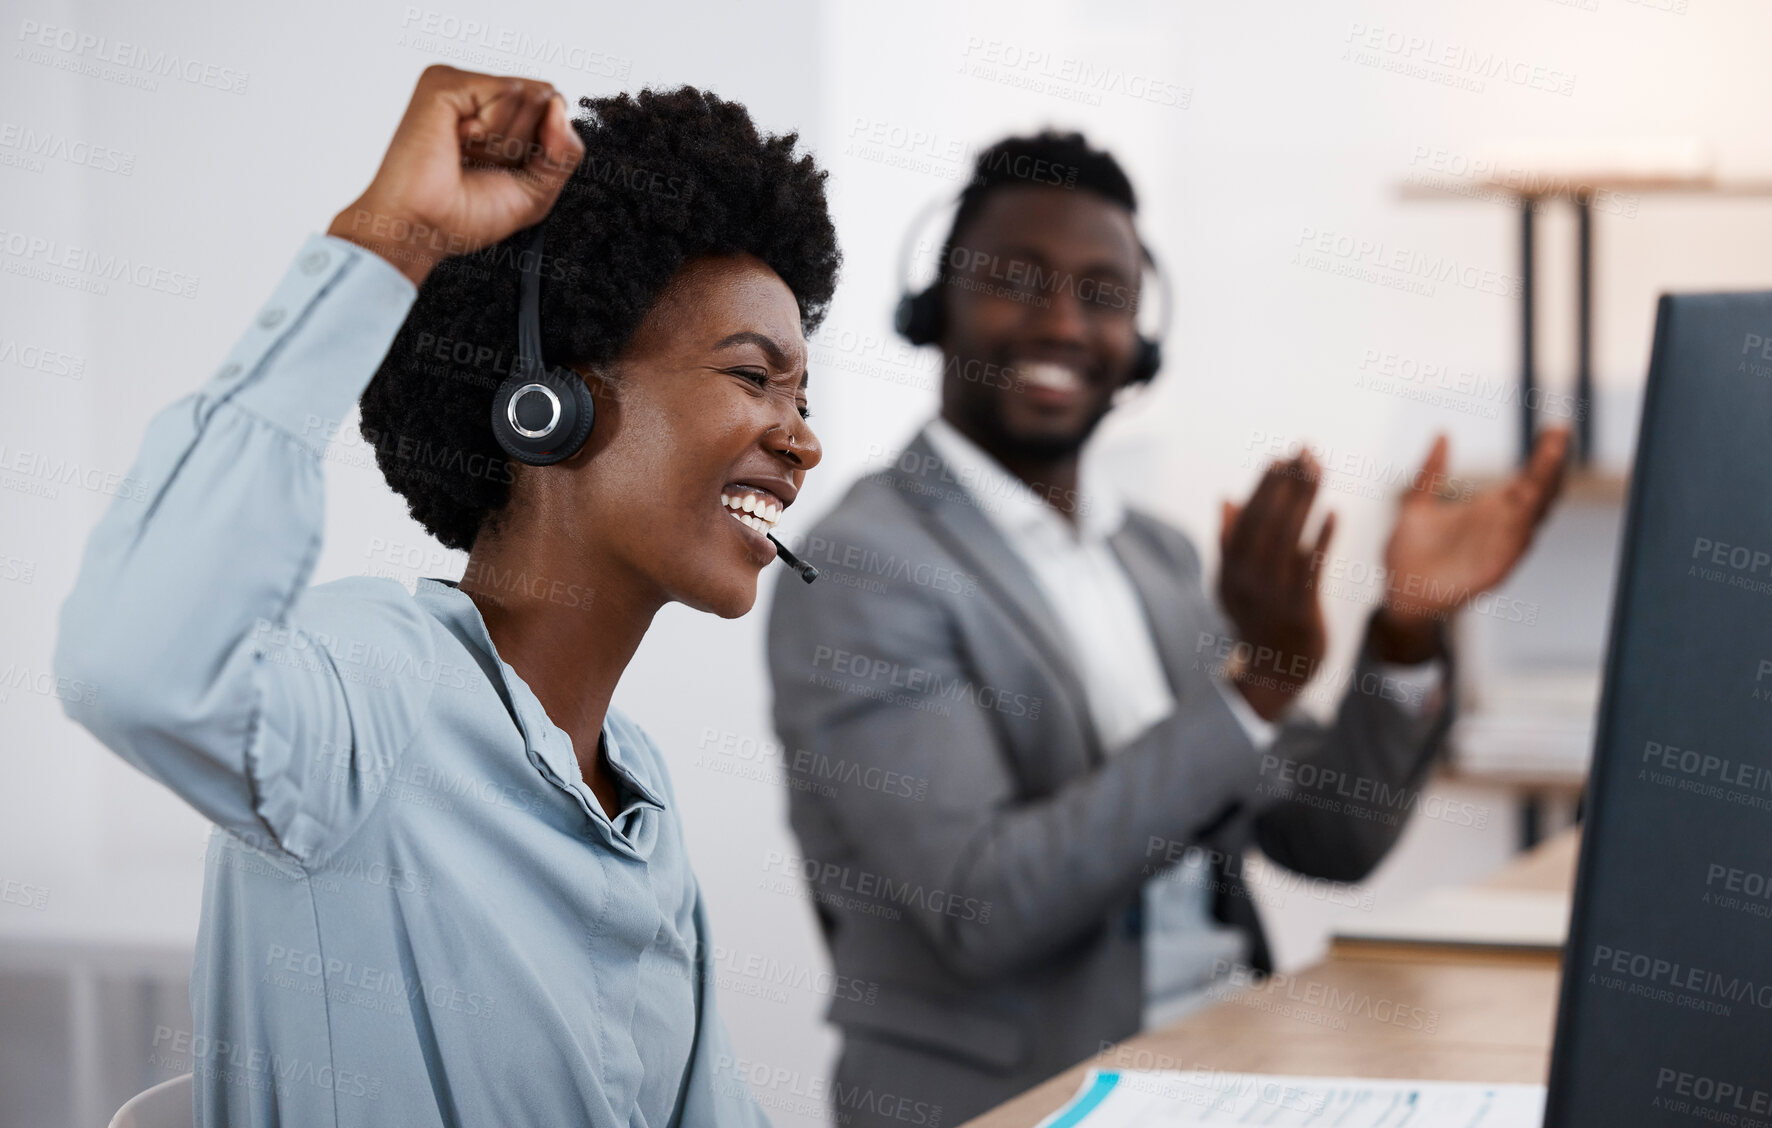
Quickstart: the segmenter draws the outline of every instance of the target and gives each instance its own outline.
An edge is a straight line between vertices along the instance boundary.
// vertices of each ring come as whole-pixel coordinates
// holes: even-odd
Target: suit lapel
[[[1109,544],[1121,562],[1139,597],[1177,701],[1183,699],[1190,648],[1200,626],[1199,612],[1174,564],[1165,557],[1155,540],[1142,525],[1143,517],[1129,513],[1126,523],[1109,538]]]
[[[1084,722],[1090,763],[1099,763],[1103,757],[1099,737],[1070,644],[1057,625],[1056,613],[1018,554],[978,505],[972,493],[947,467],[921,432],[904,450],[924,471],[914,474],[895,463],[892,473],[895,488],[925,514],[930,530],[967,569],[976,575],[981,590],[988,590],[1040,656]],[[932,476],[944,484],[944,489],[930,489]]]

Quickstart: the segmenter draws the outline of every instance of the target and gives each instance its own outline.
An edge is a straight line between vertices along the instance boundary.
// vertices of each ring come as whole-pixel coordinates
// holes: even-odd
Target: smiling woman
[[[635,340],[647,316],[680,318],[708,295],[683,268],[694,259],[721,257],[734,269],[742,261],[768,275],[793,316],[755,339],[797,345],[803,373],[804,335],[814,332],[833,293],[840,256],[825,204],[824,175],[807,155],[795,154],[795,136],[761,137],[742,106],[688,87],[578,101],[584,113],[573,125],[586,150],[546,219],[540,314],[543,352],[550,362],[582,370],[609,369]],[[515,357],[521,257],[529,246],[528,230],[521,228],[489,247],[438,261],[362,399],[362,428],[375,434],[378,460],[391,486],[405,497],[414,517],[447,547],[470,551],[483,526],[497,531],[515,486],[504,474],[429,476],[421,460],[402,454],[396,435],[440,449],[480,452],[504,466],[506,457],[482,422]],[[728,366],[760,368],[764,359],[788,361],[790,354],[732,350]],[[644,359],[629,354],[621,368],[646,367]],[[605,387],[626,388],[609,372]]]
[[[371,186],[305,247],[219,373],[152,419],[133,473],[145,493],[117,499],[93,533],[61,616],[55,670],[95,689],[63,701],[69,716],[214,821],[192,991],[197,1125],[762,1124],[713,1003],[709,929],[662,754],[609,699],[658,608],[675,601],[729,618],[747,613],[776,547],[766,538],[821,455],[807,421],[806,339],[833,293],[838,256],[820,172],[789,137],[760,136],[742,107],[691,88],[585,101],[575,123],[551,86],[440,67],[426,69]],[[461,581],[350,578],[309,587],[324,528],[322,460],[339,421],[356,401],[386,479],[443,545],[471,550]],[[520,280],[538,273],[542,355],[585,381],[596,410],[589,437],[575,453],[546,465],[508,459],[490,429],[492,400],[515,356]],[[541,223],[546,259],[524,254]]]

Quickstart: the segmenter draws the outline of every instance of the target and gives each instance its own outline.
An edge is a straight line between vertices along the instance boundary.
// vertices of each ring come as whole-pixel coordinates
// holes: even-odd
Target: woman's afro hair
[[[818,327],[833,294],[841,258],[826,202],[825,176],[809,155],[795,155],[798,134],[760,135],[744,106],[686,86],[578,101],[584,113],[573,122],[586,151],[545,222],[540,315],[543,355],[549,365],[603,365],[617,358],[666,284],[690,259],[707,254],[749,253],[771,267],[794,294],[808,336]],[[534,229],[527,229],[478,252],[446,258],[427,275],[408,317],[360,400],[361,428],[390,487],[406,499],[411,515],[447,548],[469,550],[483,526],[496,529],[508,502],[514,469],[489,428],[492,401],[515,359],[521,268]]]

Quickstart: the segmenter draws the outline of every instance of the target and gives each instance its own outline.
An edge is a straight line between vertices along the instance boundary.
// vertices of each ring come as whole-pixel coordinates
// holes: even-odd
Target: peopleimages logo
[[[479,669],[431,657],[418,657],[403,649],[391,650],[366,640],[342,638],[329,632],[306,630],[259,617],[255,622],[249,637],[260,650],[260,656],[270,661],[300,662],[305,653],[316,664],[336,665],[342,663],[382,676],[436,683],[454,689],[462,689],[477,684]]]
[[[804,880],[821,899],[842,894],[853,894],[863,900],[925,910],[935,914],[988,925],[994,903],[936,888],[929,888],[910,880],[896,880],[889,876],[854,867],[770,850],[765,855],[764,869]]]
[[[331,1063],[291,1057],[261,1047],[157,1025],[152,1042],[155,1059],[168,1064],[189,1056],[191,1071],[202,1079],[218,1078],[227,1084],[255,1090],[273,1090],[298,1082],[346,1096],[378,1099],[384,1086],[381,1078],[354,1071],[335,1068]]]
[[[1444,254],[1422,251],[1340,231],[1304,226],[1296,242],[1291,263],[1432,297],[1437,284],[1447,283],[1472,292],[1504,297],[1518,297],[1522,284],[1520,276],[1462,261]]]
[[[1488,808],[1424,792],[1419,788],[1392,784],[1385,781],[1287,757],[1264,753],[1261,760],[1262,783],[1258,787],[1258,794],[1275,796],[1393,825],[1398,818],[1420,808],[1424,817],[1454,825],[1484,829],[1488,820]]]
[[[941,1105],[915,1099],[911,1095],[850,1085],[826,1076],[802,1074],[799,1070],[769,1064],[765,1062],[723,1054],[715,1057],[713,1089],[722,1095],[737,1097],[749,1096],[765,1108],[815,1117],[828,1102],[838,1124],[849,1124],[859,1112],[869,1115],[870,1120],[890,1119],[919,1128],[939,1128],[943,1114]]]
[[[1700,898],[1701,903],[1765,918],[1772,917],[1772,875],[1721,862],[1710,862],[1706,868],[1705,889]]]
[[[888,659],[818,644],[813,655],[814,679],[820,667],[880,686],[906,690],[911,694],[939,700],[964,701],[977,708],[1036,721],[1043,708],[1043,698],[974,682],[962,676],[947,676],[939,671],[904,665]],[[845,688],[839,684],[819,682],[831,688]]]
[[[266,949],[263,983],[303,993],[324,994],[327,998],[390,1013],[407,1014],[416,1006],[423,1007],[428,1018],[440,1010],[477,1018],[490,1017],[496,1008],[491,997],[447,983],[426,982],[402,969],[384,968],[273,943]]]
[[[1658,1069],[1655,1084],[1657,1095],[1651,1102],[1651,1107],[1689,1113],[1697,1118],[1724,1124],[1747,1125],[1749,1121],[1737,1119],[1732,1113],[1749,1113],[1762,1116],[1772,1113],[1772,1092],[1754,1085],[1714,1078],[1684,1070],[1663,1066]],[[1719,1114],[1711,1108],[1693,1109],[1690,1101],[1732,1111]],[[1688,1100],[1674,1100],[1676,1096]]]
[[[123,40],[22,19],[17,39],[22,44],[13,57],[103,78],[126,77],[137,80],[131,84],[157,89],[150,76],[170,78],[235,94],[245,94],[250,77],[247,72]],[[107,72],[101,64],[107,64],[124,73]]]
[[[56,160],[100,171],[131,175],[137,156],[83,140],[71,138],[48,128],[43,130],[9,121],[0,123],[0,149],[12,150],[13,154],[2,154],[6,159],[0,162],[39,171],[43,170],[43,159]]]
[[[1723,757],[1690,748],[1683,748],[1653,740],[1646,740],[1641,763],[1702,780],[1759,791],[1772,791],[1772,770],[1757,764]]]
[[[10,230],[0,230],[0,252],[15,265],[47,271],[67,271],[67,280],[89,284],[90,292],[103,294],[108,292],[107,282],[122,282],[140,288],[185,298],[195,298],[201,280],[196,276],[132,259],[128,256],[103,252],[64,243],[56,239]],[[9,273],[23,272],[9,269]]]
[[[632,60],[547,35],[537,36],[519,28],[489,23],[426,7],[404,6],[401,22],[402,45],[428,48],[465,64],[496,62],[483,56],[490,54],[521,61],[531,69],[538,67],[561,67],[601,77],[625,80],[632,70]],[[450,44],[473,49],[473,53],[443,49]]]
[[[1627,993],[1710,1013],[1731,1014],[1730,1003],[1745,1003],[1763,1009],[1772,1009],[1772,983],[1692,965],[1650,954],[1619,949],[1605,944],[1595,944],[1590,964],[1590,980],[1610,989],[1622,989]]]
[[[1215,958],[1212,968],[1213,985],[1207,989],[1213,996],[1299,1020],[1347,1031],[1349,1015],[1430,1035],[1437,1033],[1439,1012],[1354,989],[1345,990],[1332,984],[1279,972],[1264,976],[1249,964]]]

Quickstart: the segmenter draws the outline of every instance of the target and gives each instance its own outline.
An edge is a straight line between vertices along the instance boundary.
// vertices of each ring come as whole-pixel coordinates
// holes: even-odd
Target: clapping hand
[[[1271,463],[1246,504],[1240,507],[1228,502],[1223,505],[1218,592],[1220,603],[1238,631],[1239,639],[1256,659],[1232,674],[1231,680],[1257,713],[1270,720],[1278,716],[1314,674],[1327,649],[1327,629],[1313,572],[1334,534],[1335,515],[1327,514],[1312,539],[1300,542],[1321,478],[1321,466],[1307,449],[1294,458]]]
[[[1413,664],[1436,656],[1442,643],[1441,624],[1474,597],[1502,582],[1521,559],[1561,489],[1570,430],[1549,428],[1537,440],[1529,464],[1506,481],[1459,499],[1446,497],[1449,442],[1439,435],[1401,502],[1385,551],[1385,596],[1370,626],[1371,653],[1380,660]],[[1245,506],[1223,503],[1218,596],[1247,653],[1258,657],[1232,673],[1232,682],[1261,717],[1274,720],[1313,677],[1328,647],[1317,577],[1334,530],[1335,514],[1327,514],[1313,537],[1302,539],[1322,469],[1307,449],[1294,458],[1271,463]]]
[[[1548,428],[1538,437],[1527,465],[1505,481],[1462,498],[1448,498],[1441,486],[1445,482],[1450,448],[1445,435],[1438,436],[1402,502],[1385,550],[1386,596],[1373,622],[1374,644],[1381,657],[1405,662],[1431,656],[1435,626],[1476,596],[1502,582],[1521,559],[1561,489],[1569,440],[1568,427]]]

